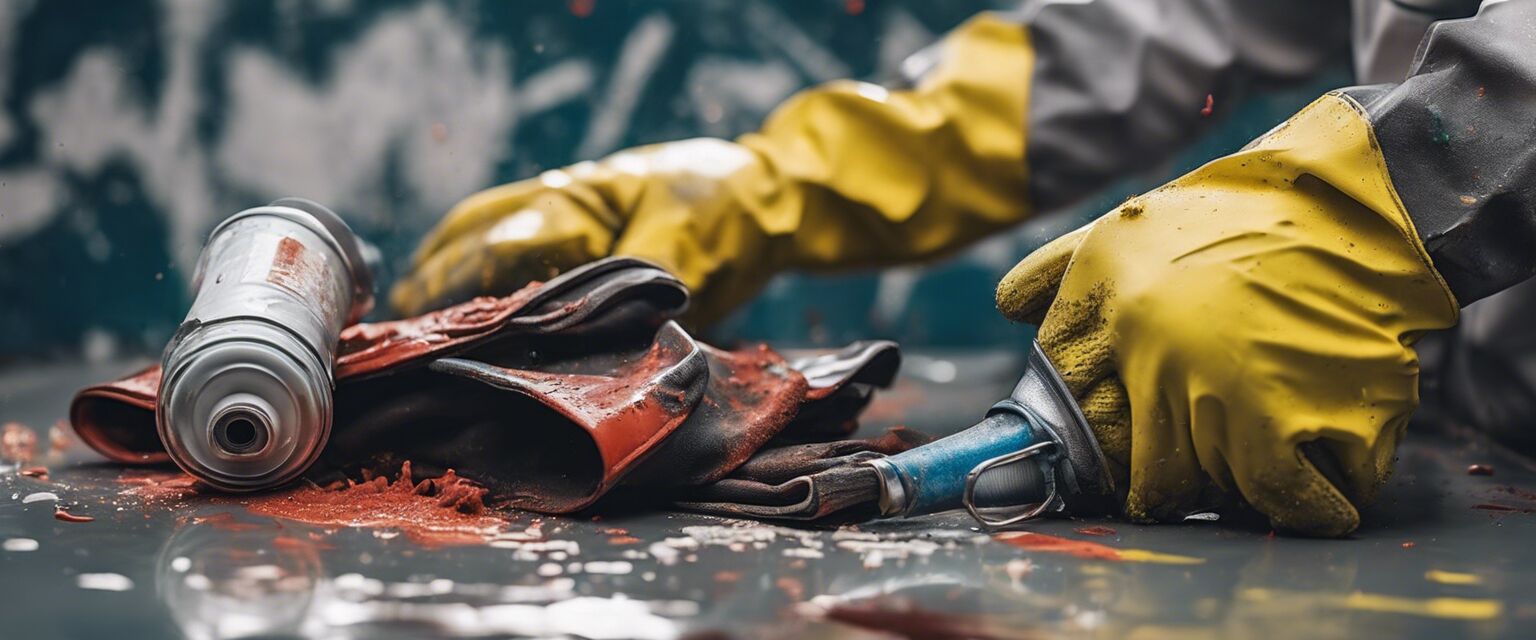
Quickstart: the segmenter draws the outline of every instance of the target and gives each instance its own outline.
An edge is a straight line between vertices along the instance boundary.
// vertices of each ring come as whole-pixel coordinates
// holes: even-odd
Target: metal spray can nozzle
[[[163,373],[156,411],[157,431],[172,460],[188,473],[217,488],[230,491],[248,491],[276,486],[295,478],[313,464],[330,435],[332,416],[333,365],[341,328],[358,320],[373,307],[372,281],[361,243],[337,214],[309,200],[287,198],[234,214],[213,230],[197,265],[194,305],[163,353]]]

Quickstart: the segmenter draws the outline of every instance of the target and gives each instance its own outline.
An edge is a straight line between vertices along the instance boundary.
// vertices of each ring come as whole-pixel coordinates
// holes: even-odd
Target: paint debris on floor
[[[1331,542],[1287,537],[1215,511],[1195,514],[1183,525],[1144,526],[1109,518],[1051,518],[1018,531],[982,532],[962,513],[834,527],[787,526],[674,512],[593,512],[558,518],[487,506],[479,489],[451,474],[427,479],[407,466],[324,484],[300,483],[272,493],[233,496],[210,493],[174,468],[130,469],[93,462],[79,445],[38,446],[54,438],[27,424],[51,425],[49,398],[28,399],[8,436],[12,452],[30,451],[0,471],[0,574],[27,578],[0,581],[6,628],[26,637],[103,637],[130,627],[152,637],[456,637],[715,638],[920,637],[931,638],[1144,637],[1530,637],[1536,626],[1536,577],[1521,569],[1536,560],[1527,541],[1536,533],[1536,465],[1477,439],[1417,432],[1400,453],[1397,473],[1358,534]],[[895,424],[963,425],[974,396],[997,392],[965,377],[983,368],[962,363],[943,382],[909,376],[864,425],[875,434]],[[1007,366],[993,376],[1006,385]]]

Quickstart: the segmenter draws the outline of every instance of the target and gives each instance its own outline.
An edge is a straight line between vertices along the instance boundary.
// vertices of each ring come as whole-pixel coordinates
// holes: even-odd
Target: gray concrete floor
[[[1223,523],[1139,526],[1113,520],[1049,520],[1029,526],[1031,531],[1100,543],[1118,552],[1120,559],[1089,559],[1018,547],[975,531],[961,513],[833,530],[796,529],[676,513],[614,515],[598,521],[508,514],[507,534],[490,546],[427,548],[385,530],[331,529],[258,517],[215,503],[161,504],[122,496],[118,467],[96,463],[82,450],[45,462],[53,475],[48,483],[6,472],[0,480],[0,637],[279,637],[376,638],[436,636],[717,637],[1109,637],[1532,637],[1536,632],[1536,466],[1471,434],[1412,431],[1390,486],[1357,535],[1345,540],[1296,539]],[[901,384],[871,408],[867,430],[900,423],[941,433],[965,426],[1006,391],[1018,369],[1009,357],[930,353],[911,355]],[[75,387],[123,372],[125,363],[16,368],[0,371],[0,421],[19,421],[43,430],[60,418]],[[54,520],[52,501],[22,502],[37,492],[52,492],[74,511],[97,517],[89,524]],[[1107,525],[1115,533],[1096,537],[1074,531],[1089,525]],[[1492,465],[1493,476],[1467,475],[1471,463]],[[543,523],[539,537],[520,533],[537,520]],[[638,540],[616,543],[615,528]],[[229,511],[233,520],[205,519]]]

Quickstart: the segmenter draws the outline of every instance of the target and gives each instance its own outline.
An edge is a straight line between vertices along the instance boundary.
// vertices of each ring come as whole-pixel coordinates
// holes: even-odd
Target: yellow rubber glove
[[[1198,507],[1205,491],[1236,492],[1280,529],[1321,536],[1346,535],[1359,525],[1357,507],[1372,499],[1391,471],[1395,447],[1418,400],[1419,363],[1411,344],[1424,332],[1454,325],[1459,307],[1431,261],[1394,189],[1369,123],[1353,100],[1328,94],[1243,150],[1215,161],[1124,205],[1025,258],[1000,282],[998,308],[1015,321],[1043,318],[1038,339],[1077,397],[1127,491],[1125,513],[1138,520],[1176,519]]]
[[[701,139],[643,147],[476,194],[456,206],[421,245],[411,271],[394,289],[391,300],[399,313],[414,314],[478,294],[499,294],[599,257],[622,254],[650,259],[675,272],[693,291],[692,321],[711,322],[756,293],[774,273],[791,268],[815,270],[886,265],[939,256],[1028,217],[1024,125],[1033,57],[1024,25],[984,13],[945,38],[940,62],[912,90],[892,90],[857,82],[837,82],[799,94],[777,109],[760,132],[732,141]]]

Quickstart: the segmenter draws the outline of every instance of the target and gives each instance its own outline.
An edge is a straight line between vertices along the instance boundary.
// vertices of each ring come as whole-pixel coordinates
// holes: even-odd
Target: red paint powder
[[[405,462],[396,481],[380,476],[361,483],[349,480],[322,487],[310,485],[286,491],[245,497],[236,500],[254,513],[321,525],[396,529],[419,543],[429,546],[477,544],[485,542],[501,528],[503,521],[485,513],[485,489],[448,471],[443,477],[413,482],[409,462]]]
[[[1031,532],[1007,532],[994,535],[994,538],[1009,545],[1029,550],[1064,554],[1080,558],[1119,561],[1121,557],[1119,551],[1111,547],[1097,543],[1064,538]]]
[[[1079,527],[1073,530],[1079,534],[1093,536],[1100,536],[1100,537],[1117,535],[1117,530],[1108,526],[1096,525],[1090,526]]]
[[[10,461],[19,464],[24,464],[31,461],[35,455],[37,441],[36,434],[29,428],[19,423],[9,422],[0,427],[0,461]]]
[[[197,494],[199,485],[193,477],[180,472],[144,471],[135,470],[124,473],[117,478],[117,483],[128,487],[120,492],[123,495],[136,497],[151,502],[159,502],[182,501]]]
[[[1467,467],[1467,474],[1475,476],[1490,476],[1494,475],[1494,471],[1493,466],[1481,464],[1472,464]]]
[[[55,519],[66,522],[75,523],[85,523],[94,521],[95,517],[72,514],[67,511],[62,507],[56,507],[54,514]]]

